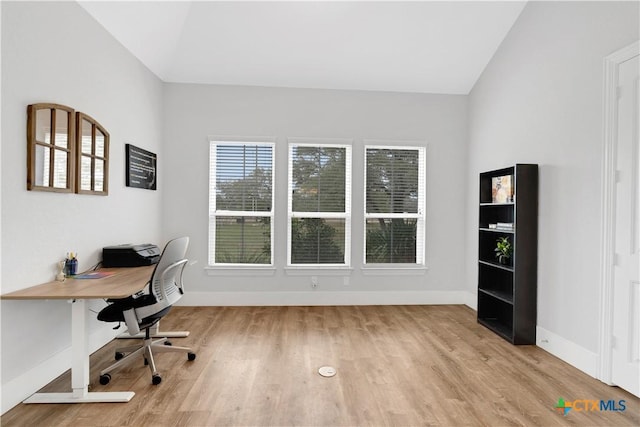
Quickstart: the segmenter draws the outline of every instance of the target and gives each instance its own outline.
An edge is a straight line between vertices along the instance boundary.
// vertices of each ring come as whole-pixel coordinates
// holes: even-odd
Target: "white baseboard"
[[[177,305],[186,306],[308,306],[331,305],[428,305],[455,304],[467,304],[469,299],[468,292],[460,291],[403,291],[393,292],[389,291],[371,292],[324,292],[320,291],[300,292],[198,292],[188,291]]]
[[[70,347],[54,355],[29,371],[13,379],[2,385],[1,402],[1,414],[3,414],[71,368],[72,351]],[[92,333],[89,338],[89,351],[92,353],[111,341],[118,333],[109,326],[105,326]]]
[[[598,355],[564,338],[537,325],[536,332],[536,345],[541,348],[596,379]]]

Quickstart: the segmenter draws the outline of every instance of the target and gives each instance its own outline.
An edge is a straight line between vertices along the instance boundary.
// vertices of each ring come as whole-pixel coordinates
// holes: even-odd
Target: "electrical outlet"
[[[312,276],[311,279],[311,287],[314,289],[318,287],[318,277],[316,276]]]
[[[350,277],[348,276],[344,276],[343,279],[343,286],[349,286],[350,284]]]

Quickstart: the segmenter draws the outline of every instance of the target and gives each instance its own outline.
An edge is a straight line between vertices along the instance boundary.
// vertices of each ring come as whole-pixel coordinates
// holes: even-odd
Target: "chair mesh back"
[[[151,279],[150,292],[155,297],[155,302],[149,305],[144,305],[135,309],[135,313],[139,322],[157,315],[167,308],[171,306],[180,299],[182,295],[177,286],[177,281],[181,279],[182,270],[187,262],[185,257],[189,242],[189,237],[183,237],[169,241],[164,249],[159,261],[155,268]],[[168,271],[163,280],[163,274],[173,264],[177,265]],[[162,288],[163,284],[165,288],[164,293]]]
[[[162,275],[166,268],[172,264],[185,258],[189,242],[189,237],[182,237],[169,241],[166,245],[152,276],[151,291],[158,302],[162,302],[168,306],[172,304],[181,297],[176,282],[181,273],[182,267],[172,269],[165,277],[164,286],[168,301],[163,301],[164,297],[161,287],[163,283],[162,279]]]

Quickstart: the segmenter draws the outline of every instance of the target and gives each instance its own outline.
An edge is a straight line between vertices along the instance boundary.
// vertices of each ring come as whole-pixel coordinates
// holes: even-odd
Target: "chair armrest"
[[[123,311],[123,315],[125,320],[125,324],[127,325],[128,333],[133,336],[139,333],[140,331],[138,320],[134,308],[132,308]]]
[[[165,268],[161,274],[161,292],[163,299],[167,298],[166,290],[164,284],[166,276],[176,268],[180,268],[180,270],[176,276],[176,281],[175,283],[179,290],[182,295],[183,293],[183,287],[182,278],[183,272],[185,267],[188,262],[188,259],[182,259],[171,264]]]

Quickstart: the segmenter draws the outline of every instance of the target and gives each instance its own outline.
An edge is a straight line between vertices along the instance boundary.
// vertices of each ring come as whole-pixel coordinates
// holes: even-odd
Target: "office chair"
[[[152,382],[155,386],[160,383],[162,379],[156,368],[152,353],[161,352],[187,352],[188,361],[195,361],[196,355],[190,348],[173,346],[166,338],[153,340],[149,330],[163,317],[169,312],[173,304],[179,300],[183,294],[182,273],[188,261],[185,257],[189,241],[188,236],[169,241],[165,247],[148,284],[147,292],[136,294],[124,299],[108,300],[110,304],[99,312],[98,320],[109,322],[125,322],[130,335],[138,334],[142,330],[146,331],[142,344],[116,349],[115,358],[117,362],[100,372],[100,384],[104,385],[108,384],[111,378],[110,372],[138,357],[143,355],[145,364],[149,366],[152,376]]]

